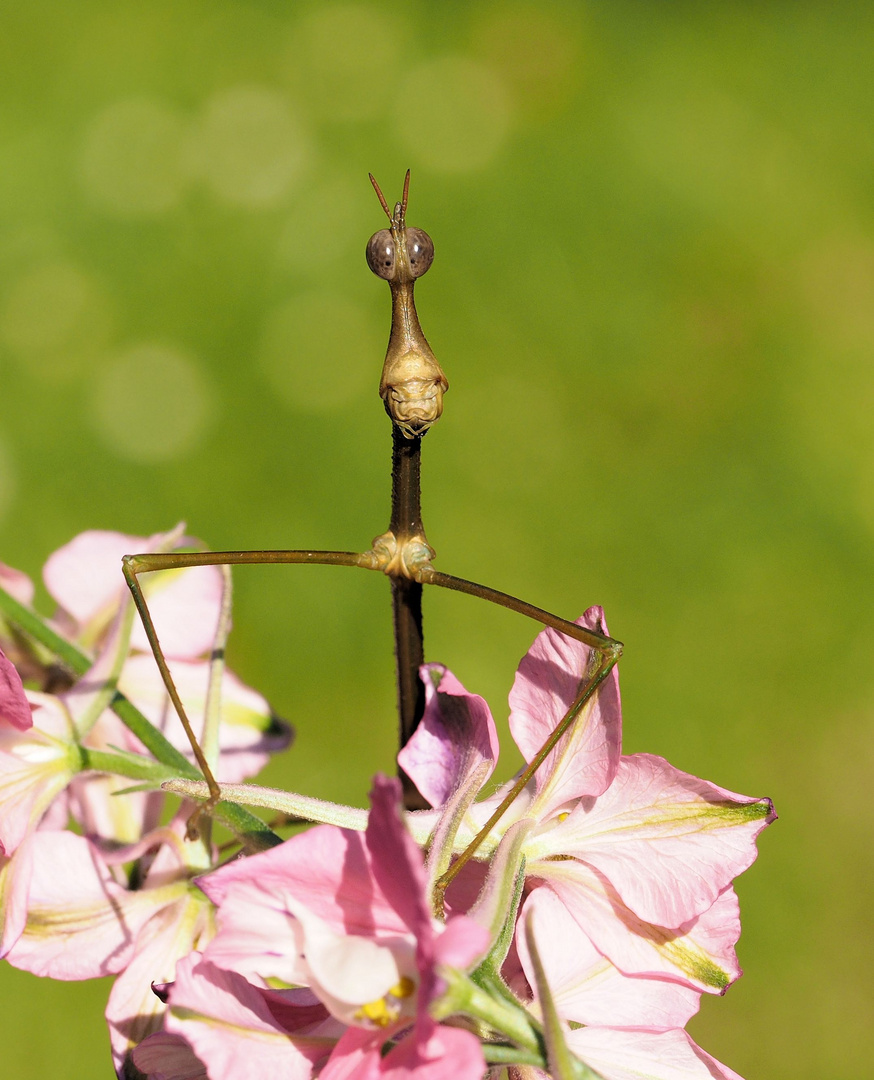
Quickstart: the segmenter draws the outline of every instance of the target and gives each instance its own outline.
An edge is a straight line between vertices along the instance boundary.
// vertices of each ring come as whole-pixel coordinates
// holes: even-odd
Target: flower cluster
[[[757,834],[775,817],[769,800],[743,797],[679,771],[653,754],[622,755],[618,673],[614,669],[505,812],[496,815],[509,787],[491,790],[499,743],[489,707],[440,665],[425,665],[426,715],[398,761],[433,808],[404,814],[398,781],[376,777],[368,813],[240,783],[289,737],[259,696],[222,671],[219,704],[206,690],[218,682],[209,663],[222,600],[222,574],[206,568],[171,573],[149,601],[187,711],[207,727],[218,721],[216,774],[224,800],[213,810],[240,840],[240,855],[221,864],[206,827],[196,839],[186,838],[187,801],[165,825],[160,808],[168,790],[203,799],[204,787],[181,749],[160,681],[133,625],[116,566],[125,551],[177,547],[178,534],[143,539],[88,532],[50,558],[44,577],[59,611],[48,623],[32,614],[32,586],[16,571],[0,569],[0,855],[0,949],[10,964],[62,980],[117,975],[106,1012],[117,1075],[162,1080],[261,1080],[266,1076],[329,1080],[478,1080],[487,1077],[629,1080],[727,1080],[737,1075],[696,1046],[683,1029],[705,993],[721,994],[740,974],[734,949],[741,929],[732,880],[753,862]],[[510,732],[529,763],[574,703],[591,667],[590,648],[547,628],[521,661],[510,696]],[[274,808],[318,823],[283,842],[234,802]],[[579,624],[605,634],[601,609],[591,608]],[[85,659],[74,673],[66,646]]]

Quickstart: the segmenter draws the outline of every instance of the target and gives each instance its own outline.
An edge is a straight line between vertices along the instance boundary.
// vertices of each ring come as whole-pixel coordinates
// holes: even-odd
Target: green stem
[[[458,1013],[470,1015],[481,1021],[490,1029],[509,1039],[523,1049],[538,1056],[541,1067],[545,1066],[546,1060],[543,1041],[537,1022],[519,1005],[514,1004],[503,997],[499,999],[486,992],[463,973],[453,969],[442,969],[440,973],[447,983],[447,989],[431,1011],[435,1019],[439,1020]]]
[[[221,799],[275,811],[288,817],[329,824],[357,831],[365,831],[368,819],[368,811],[360,808],[330,802],[282,790],[241,783],[243,784],[219,784],[219,792]],[[208,785],[201,779],[181,779],[175,776],[162,783],[163,790],[194,800],[206,801],[210,796]],[[417,842],[424,842],[425,834],[416,837]]]
[[[159,790],[162,782],[178,778],[178,773],[172,767],[162,763],[153,761],[138,754],[121,751],[104,751],[81,746],[81,771],[92,771],[121,776],[136,780],[154,782],[155,789]]]

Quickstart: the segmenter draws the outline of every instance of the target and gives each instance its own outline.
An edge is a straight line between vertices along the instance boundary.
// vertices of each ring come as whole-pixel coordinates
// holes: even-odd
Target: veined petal
[[[180,1036],[161,1031],[147,1037],[131,1054],[137,1068],[151,1080],[209,1080],[205,1067],[196,1056],[187,1042]]]
[[[169,983],[174,979],[176,963],[195,949],[201,948],[212,935],[212,904],[200,893],[189,889],[178,900],[163,907],[148,920],[138,935],[133,958],[113,984],[106,1010],[112,1052],[117,1074],[123,1080],[126,1059],[130,1050],[160,1028],[166,1008],[165,1003],[152,991],[152,984]]]
[[[599,951],[556,894],[548,888],[536,888],[527,899],[519,917],[516,936],[516,944],[523,970],[530,986],[535,986],[525,934],[522,930],[529,915],[533,918],[533,929],[539,953],[558,1013],[562,1018],[587,1025],[666,1030],[683,1027],[699,1009],[700,992],[672,979],[626,976]]]
[[[334,1039],[294,1032],[279,1024],[266,1003],[263,994],[237,973],[224,971],[194,953],[177,964],[176,979],[170,991],[166,1030],[184,1038],[207,1068],[210,1080],[262,1080],[266,1077],[281,1077],[285,1080],[309,1080],[316,1065],[327,1057],[334,1044]]]
[[[667,928],[643,921],[626,906],[608,881],[583,863],[572,859],[539,863],[529,871],[535,876],[544,878],[597,948],[623,972],[630,975],[652,975],[678,979],[691,986],[710,993],[721,993],[741,974],[733,947],[741,934],[737,897],[729,886],[707,911],[677,928]]]
[[[489,766],[484,779],[491,775],[498,757],[499,749],[496,727],[487,704],[482,697],[468,692],[444,665],[430,664],[420,667],[420,676],[425,688],[426,701],[424,715],[408,743],[398,754],[398,762],[425,798],[435,807],[443,805],[457,788],[485,761]]]
[[[161,550],[173,533],[167,533],[145,538],[109,531],[91,530],[80,534],[50,556],[45,565],[43,575],[47,589],[62,609],[61,626],[89,647],[95,643],[112,621],[122,601],[127,601],[128,595],[121,573],[122,555]],[[213,644],[219,614],[223,584],[220,570],[216,567],[197,567],[151,574],[145,580],[144,585],[153,619],[166,657],[194,658],[207,652]],[[137,621],[132,634],[132,646],[144,652],[151,649],[142,627]],[[197,543],[187,538],[181,538],[176,546]]]
[[[336,931],[377,937],[404,934],[408,927],[374,880],[371,867],[371,856],[360,833],[323,824],[310,829],[265,852],[229,863],[212,873],[198,879],[198,884],[218,906],[222,907],[229,892],[243,882],[251,882],[264,896],[262,904],[286,911],[283,898],[287,893],[316,913]],[[225,931],[221,917],[219,936]],[[251,921],[255,922],[259,916],[252,912]]]
[[[658,1033],[626,1031],[601,1027],[587,1027],[568,1033],[567,1040],[569,1048],[605,1080],[743,1080],[739,1075],[700,1049],[684,1031],[678,1030]]]
[[[565,821],[538,837],[544,851],[579,857],[608,878],[626,905],[643,919],[664,926],[679,926],[710,907],[724,888],[756,859],[755,838],[775,817],[771,801],[738,795],[676,769],[661,757],[645,754],[623,757],[611,787],[596,800],[582,800]]]
[[[57,795],[65,788],[74,774],[71,762],[75,755],[70,718],[60,701],[52,696],[28,691],[29,699],[35,707],[33,728],[21,732],[10,727],[0,728],[0,851],[11,855],[30,832],[37,827],[41,818]]]
[[[11,903],[23,903],[28,913],[25,928],[6,956],[10,963],[20,969],[62,980],[77,980],[120,972],[130,960],[140,928],[160,907],[183,894],[187,888],[185,881],[171,887],[133,892],[118,885],[96,847],[84,838],[66,831],[40,832],[31,835],[15,854]]]
[[[621,713],[618,672],[615,667],[535,774],[537,816],[542,817],[569,800],[583,796],[598,796],[610,785],[618,764],[621,745]],[[530,762],[570,708],[590,675],[597,657],[595,650],[548,627],[540,633],[519,666],[510,696],[510,726],[512,734],[526,761]],[[577,621],[578,625],[604,633],[606,629],[601,608],[593,606]]]

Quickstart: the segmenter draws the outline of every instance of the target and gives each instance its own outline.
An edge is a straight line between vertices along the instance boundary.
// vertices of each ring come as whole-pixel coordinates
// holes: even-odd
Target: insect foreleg
[[[188,826],[189,838],[197,835],[197,820],[204,813],[209,814],[221,796],[213,771],[218,759],[218,732],[216,723],[207,723],[206,748],[202,748],[190,722],[163,652],[138,575],[157,571],[202,566],[228,567],[234,565],[276,563],[303,563],[371,567],[373,554],[329,551],[277,550],[273,551],[181,552],[128,555],[122,559],[124,577],[130,589],[164,685],[189,741],[197,764],[209,789],[209,800],[196,810]],[[210,667],[210,683],[207,699],[207,718],[217,707],[217,694],[224,658],[224,645],[230,623],[230,583],[226,580],[216,640]]]
[[[593,697],[621,656],[623,644],[608,636],[566,620],[509,595],[479,584],[436,571],[429,565],[424,565],[417,572],[417,579],[424,584],[432,584],[478,597],[520,613],[583,643],[596,651],[598,658],[572,704],[486,823],[461,855],[436,882],[437,892],[444,891],[465,864],[470,860],[494,827],[525,787],[585,706]]]

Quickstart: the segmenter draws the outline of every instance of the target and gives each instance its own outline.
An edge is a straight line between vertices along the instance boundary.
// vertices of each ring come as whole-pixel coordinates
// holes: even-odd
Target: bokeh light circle
[[[50,262],[28,271],[13,284],[0,311],[0,339],[29,374],[56,382],[69,381],[93,365],[95,355],[106,347],[111,327],[110,305],[100,286],[86,273],[66,262]]]
[[[206,182],[217,198],[229,204],[255,208],[271,206],[281,202],[301,173],[309,154],[308,140],[301,125],[284,96],[270,88],[257,86],[237,86],[219,92],[208,100],[201,123],[189,146],[188,159],[190,168]]]
[[[79,165],[80,177],[89,194],[106,210],[118,216],[159,215],[175,207],[181,199],[186,183],[185,171],[182,160],[182,144],[185,131],[185,122],[174,109],[157,99],[137,98],[116,102],[97,115],[86,130]]]
[[[393,117],[400,137],[408,149],[427,167],[440,172],[463,172],[477,170],[488,164],[501,149],[510,129],[511,111],[509,96],[500,77],[488,67],[464,56],[445,56],[417,66],[408,72],[398,93],[403,109],[393,110]]]
[[[92,399],[92,421],[103,442],[120,457],[139,462],[160,462],[178,458],[193,449],[204,433],[215,411],[214,394],[198,362],[177,348],[164,345],[144,343],[133,346],[111,359],[97,378]]]

